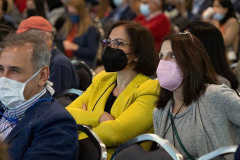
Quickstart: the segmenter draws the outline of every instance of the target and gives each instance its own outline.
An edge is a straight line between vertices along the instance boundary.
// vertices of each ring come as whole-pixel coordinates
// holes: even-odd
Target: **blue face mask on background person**
[[[80,16],[76,14],[69,14],[69,17],[72,23],[79,23],[80,21]]]
[[[217,13],[213,15],[213,19],[215,19],[219,21],[223,20],[223,19],[225,16],[225,14]]]
[[[113,0],[114,5],[117,7],[121,6],[123,4],[123,0]]]
[[[26,101],[24,96],[24,92],[26,84],[37,76],[40,72],[42,68],[40,68],[35,74],[30,77],[27,81],[23,82],[19,82],[5,77],[1,77],[0,80],[0,100],[5,107],[12,108],[25,102]]]
[[[141,14],[143,14],[145,16],[149,15],[150,13],[149,5],[147,4],[145,4],[141,3],[140,6],[140,10]]]

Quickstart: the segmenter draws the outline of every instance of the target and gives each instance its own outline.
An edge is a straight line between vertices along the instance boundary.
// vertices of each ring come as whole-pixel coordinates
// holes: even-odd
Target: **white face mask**
[[[0,100],[5,107],[12,108],[16,107],[16,106],[21,104],[25,102],[26,101],[24,95],[24,90],[27,83],[37,76],[40,72],[42,68],[41,68],[25,82],[24,83],[13,80],[5,77],[1,77],[0,80]]]

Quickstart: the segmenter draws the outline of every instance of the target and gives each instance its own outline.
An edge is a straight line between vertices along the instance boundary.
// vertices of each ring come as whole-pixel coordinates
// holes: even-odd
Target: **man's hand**
[[[115,120],[110,114],[106,113],[105,113],[100,117],[99,122],[100,123],[105,122],[103,121]]]

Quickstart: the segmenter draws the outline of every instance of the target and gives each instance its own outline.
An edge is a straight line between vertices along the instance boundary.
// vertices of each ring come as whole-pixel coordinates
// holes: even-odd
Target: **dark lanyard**
[[[170,111],[169,114],[169,118],[171,119],[172,129],[175,135],[180,146],[185,153],[191,160],[195,160],[195,159],[187,150],[184,146],[180,138],[175,125],[174,120],[173,118],[172,120],[172,115]]]
[[[164,139],[165,137],[165,136],[169,129],[172,124],[173,121],[177,115],[180,111],[183,106],[184,106],[184,101],[178,110],[173,118],[171,116],[170,118],[170,122],[171,120],[170,124],[167,128],[163,136]],[[169,110],[169,114],[172,114],[170,112],[172,111]]]

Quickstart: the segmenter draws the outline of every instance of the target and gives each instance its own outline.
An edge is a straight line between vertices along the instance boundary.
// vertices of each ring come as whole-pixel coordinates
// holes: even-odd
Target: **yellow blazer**
[[[153,133],[153,121],[152,116],[153,110],[156,106],[156,102],[158,97],[160,87],[157,80],[152,80],[148,77],[142,74],[138,74],[129,84],[124,90],[117,98],[114,103],[111,109],[111,115],[116,119],[99,123],[99,118],[104,112],[105,105],[108,98],[110,94],[114,88],[117,77],[117,73],[107,73],[103,70],[101,73],[97,74],[94,78],[92,83],[84,93],[73,102],[66,108],[71,114],[75,119],[78,124],[91,125],[94,131],[108,148],[108,153],[112,153],[115,147],[141,134],[146,133]],[[81,110],[83,102],[87,105],[87,110]],[[80,134],[79,139],[85,138],[85,134]],[[114,147],[111,150],[110,147]]]

